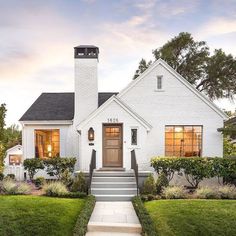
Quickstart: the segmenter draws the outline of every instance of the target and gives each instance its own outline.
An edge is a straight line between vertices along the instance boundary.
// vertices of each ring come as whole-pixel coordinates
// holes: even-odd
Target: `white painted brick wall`
[[[97,66],[98,62],[97,59],[91,59],[93,58],[88,59],[84,58],[76,58],[75,61],[75,111],[74,124],[78,124],[82,121],[93,111],[98,108],[98,91],[97,70]]]

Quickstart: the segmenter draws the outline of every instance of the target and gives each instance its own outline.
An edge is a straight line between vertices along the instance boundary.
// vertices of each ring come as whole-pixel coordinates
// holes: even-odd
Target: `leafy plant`
[[[71,187],[71,186],[73,182],[72,174],[67,168],[62,174],[61,179],[62,183],[64,183],[68,188]]]
[[[47,196],[52,196],[56,197],[58,196],[65,195],[69,192],[68,191],[65,185],[61,182],[57,181],[52,181],[54,182],[49,183],[45,185],[44,184],[43,190]]]
[[[44,160],[44,166],[45,164],[47,174],[48,174],[51,176],[55,176],[59,179],[61,180],[62,177],[64,172],[67,170],[71,173],[73,173],[75,164],[76,162],[76,158],[66,158],[54,157],[56,158],[52,158]]]
[[[179,158],[175,157],[156,157],[151,159],[151,165],[155,170],[157,173],[158,174],[164,173],[168,180],[169,183],[171,181],[173,177],[175,172],[179,172],[180,171]]]
[[[32,181],[36,173],[40,170],[44,169],[43,161],[41,159],[37,158],[33,158],[31,159],[25,159],[23,163],[24,169],[28,171],[28,175],[29,175],[31,181]]]
[[[212,164],[209,160],[211,159],[203,158],[199,158],[195,157],[189,158],[181,158],[179,159],[181,168],[183,169],[185,177],[188,182],[192,187],[197,188],[200,182],[205,178],[213,177],[214,175],[212,165],[210,164]]]
[[[34,181],[34,183],[37,188],[41,188],[45,185],[46,181],[44,177],[37,177]]]
[[[152,174],[150,174],[145,180],[143,185],[142,192],[141,190],[142,194],[154,194],[152,195],[156,194],[156,187],[154,178]]]
[[[156,183],[156,188],[157,194],[161,194],[162,191],[165,186],[166,188],[169,184],[169,182],[164,172],[162,172],[158,177]]]
[[[0,173],[0,180],[1,182],[4,178],[4,175],[1,171]]]
[[[162,196],[166,199],[181,199],[186,198],[186,192],[183,186],[167,186],[169,187],[165,187],[162,192]]]
[[[85,177],[83,172],[79,172],[73,180],[72,186],[71,187],[71,191],[74,192],[78,192],[76,191],[83,192],[87,192],[88,187],[86,181]]]
[[[155,228],[153,221],[150,216],[148,212],[142,202],[140,198],[138,197],[134,197],[132,200],[133,205],[137,215],[139,219],[142,226],[142,235],[149,236],[154,236],[158,235]]]
[[[218,199],[220,197],[219,193],[217,189],[215,189],[208,187],[201,187],[197,189],[196,188],[195,195],[196,197],[202,199]]]
[[[13,180],[15,180],[15,174],[7,174],[7,177]]]

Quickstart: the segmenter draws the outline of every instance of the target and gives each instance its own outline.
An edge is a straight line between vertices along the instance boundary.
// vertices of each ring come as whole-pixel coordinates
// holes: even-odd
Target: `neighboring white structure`
[[[164,61],[160,59],[153,63],[146,71],[119,93],[98,93],[97,80],[98,47],[85,45],[74,48],[75,68],[75,93],[43,93],[20,119],[22,126],[23,158],[49,158],[55,156],[69,157],[74,155],[78,160],[76,170],[88,171],[93,148],[97,151],[97,168],[121,168],[130,169],[130,151],[135,149],[140,171],[150,170],[150,159],[154,156],[206,156],[213,157],[223,155],[223,139],[221,133],[217,132],[217,128],[223,127],[223,123],[227,116]]]
[[[5,176],[9,174],[14,174],[16,179],[19,180],[23,180],[24,178],[24,169],[22,164],[23,158],[22,154],[23,155],[22,147],[21,145],[17,145],[11,148],[6,151],[6,156],[4,160],[4,174]]]

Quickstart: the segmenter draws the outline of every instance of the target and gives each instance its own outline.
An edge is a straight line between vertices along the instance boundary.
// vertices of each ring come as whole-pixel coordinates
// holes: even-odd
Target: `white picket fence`
[[[23,181],[24,179],[24,173],[25,171],[23,166],[21,165],[13,165],[9,166],[5,166],[4,169],[4,174],[5,176],[9,174],[14,174],[17,181]]]

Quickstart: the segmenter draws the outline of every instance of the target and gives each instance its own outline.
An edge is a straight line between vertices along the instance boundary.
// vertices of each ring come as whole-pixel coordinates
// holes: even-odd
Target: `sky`
[[[192,34],[195,40],[205,40],[212,51],[217,48],[222,48],[226,53],[230,53],[236,56],[236,0],[121,0],[43,0],[37,1],[27,0],[0,0],[0,103],[6,103],[8,110],[6,120],[7,125],[16,124],[23,114],[42,92],[71,92],[74,88],[74,68],[73,47],[82,44],[90,44],[98,46],[100,50],[98,67],[99,91],[119,91],[130,82],[141,58],[153,59],[152,50],[159,47],[181,32],[188,32]],[[215,102],[219,106],[227,110],[235,110],[236,104],[225,99]]]

